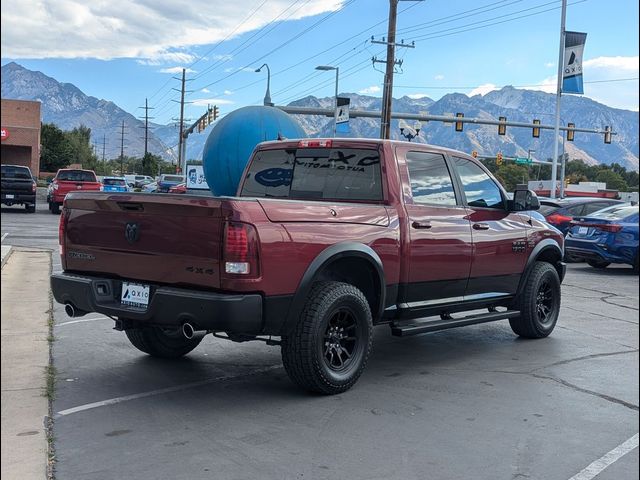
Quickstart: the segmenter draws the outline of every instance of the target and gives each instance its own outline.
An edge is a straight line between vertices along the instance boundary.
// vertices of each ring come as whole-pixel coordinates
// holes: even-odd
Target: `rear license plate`
[[[148,305],[150,293],[150,287],[146,285],[131,283],[127,282],[123,282],[122,285],[121,304],[130,306],[146,308]]]
[[[588,232],[588,227],[579,227],[578,232],[581,235],[586,235]]]
[[[8,194],[7,193],[6,198],[10,199],[14,199],[15,198],[13,194]]]

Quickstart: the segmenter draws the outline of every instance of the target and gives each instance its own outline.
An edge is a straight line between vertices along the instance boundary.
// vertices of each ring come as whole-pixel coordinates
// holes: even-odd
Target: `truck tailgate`
[[[65,213],[68,217],[65,229],[65,248],[66,270],[80,272],[98,272],[123,278],[163,284],[186,285],[215,288],[220,286],[220,273],[219,269],[224,222],[222,214],[222,201],[212,198],[187,196],[151,194],[70,193],[65,200]]]

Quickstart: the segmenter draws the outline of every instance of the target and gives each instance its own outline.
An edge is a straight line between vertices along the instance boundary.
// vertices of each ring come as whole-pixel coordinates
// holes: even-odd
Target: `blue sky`
[[[185,0],[112,0],[108,2],[86,2],[79,0],[24,0],[20,2],[2,2],[1,21],[2,65],[13,60],[32,70],[38,70],[62,82],[71,82],[89,95],[110,100],[138,116],[147,96],[157,123],[168,123],[178,115],[178,81],[172,79],[183,67],[188,69],[187,117],[198,118],[209,103],[218,104],[222,115],[242,106],[262,103],[266,84],[266,71],[257,74],[254,70],[266,62],[271,69],[271,96],[275,104],[284,104],[307,95],[333,96],[335,73],[315,71],[317,64],[340,66],[340,92],[355,92],[382,96],[382,65],[372,66],[371,57],[385,58],[384,48],[369,41],[373,34],[377,40],[387,34],[388,0],[246,0],[242,2]],[[427,0],[399,2],[398,40],[415,41],[415,48],[400,48],[396,55],[403,60],[402,72],[395,76],[394,96],[428,96],[435,99],[452,92],[481,94],[507,84],[555,92],[561,0]],[[568,0],[567,29],[588,32],[584,58],[585,95],[611,106],[638,111],[638,0]]]

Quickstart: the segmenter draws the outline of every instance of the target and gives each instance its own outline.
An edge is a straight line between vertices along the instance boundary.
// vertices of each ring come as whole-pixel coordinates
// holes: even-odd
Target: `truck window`
[[[472,207],[499,208],[504,208],[504,202],[500,189],[488,174],[477,165],[466,159],[454,157],[455,164],[462,182],[468,205]]]
[[[379,154],[377,150],[351,149],[300,148],[287,150],[270,150],[258,152],[252,162],[241,191],[241,196],[320,200],[381,201],[383,197]]]
[[[415,203],[420,203],[442,205],[457,205],[452,180],[443,155],[434,153],[420,152],[407,152],[406,157],[413,199]]]
[[[90,171],[78,170],[65,170],[59,172],[57,176],[57,180],[62,181],[88,182],[98,182],[94,173]]]
[[[32,176],[30,170],[26,167],[16,166],[2,165],[1,169],[1,173],[3,178],[12,179],[19,179],[32,180]]]

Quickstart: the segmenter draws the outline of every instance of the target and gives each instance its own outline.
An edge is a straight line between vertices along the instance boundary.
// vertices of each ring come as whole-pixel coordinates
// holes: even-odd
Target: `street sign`
[[[7,128],[3,127],[1,129],[1,140],[3,141],[8,139],[9,137],[9,131]]]
[[[515,157],[515,162],[516,164],[525,165],[529,165],[532,163],[531,159],[524,157]]]
[[[336,124],[345,123],[349,121],[349,109],[350,99],[347,97],[337,97],[337,109],[335,114],[335,118]]]

